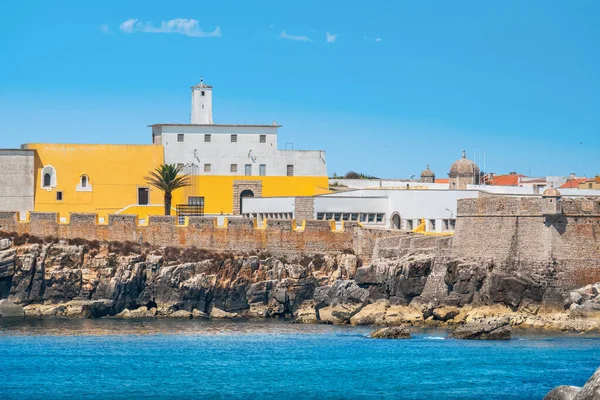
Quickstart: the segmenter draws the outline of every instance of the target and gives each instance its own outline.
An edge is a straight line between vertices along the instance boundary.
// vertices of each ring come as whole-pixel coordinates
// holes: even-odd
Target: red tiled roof
[[[450,183],[449,182],[449,178],[441,178],[439,179],[435,179],[435,183],[446,184]]]
[[[525,176],[521,174],[509,174],[507,175],[496,175],[489,183],[490,185],[497,186],[517,186],[519,182],[519,178]]]
[[[587,178],[577,178],[568,181],[559,187],[560,188],[579,188],[579,184],[583,182],[587,181]]]

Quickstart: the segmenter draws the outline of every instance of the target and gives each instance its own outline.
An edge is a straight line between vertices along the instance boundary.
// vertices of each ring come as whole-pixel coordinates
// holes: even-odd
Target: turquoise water
[[[411,340],[375,340],[364,337],[371,328],[296,325],[277,321],[253,322],[175,321],[162,320],[142,321],[105,320],[31,320],[9,321],[0,319],[0,399],[202,399],[239,399],[269,397],[275,399],[483,399],[540,399],[552,388],[560,384],[582,385],[600,365],[600,337],[565,335],[556,336],[522,335],[508,342],[478,342],[447,339],[444,331],[427,330],[415,331]]]

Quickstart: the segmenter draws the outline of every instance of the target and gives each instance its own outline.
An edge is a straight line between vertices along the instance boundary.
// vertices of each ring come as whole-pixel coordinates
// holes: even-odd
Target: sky
[[[576,174],[590,176],[600,173],[600,2],[593,0],[561,1],[544,0],[382,1],[235,1],[227,0],[129,1],[5,0],[0,3],[0,148],[13,148],[25,143],[151,143],[150,123],[189,123],[191,87],[201,79],[213,86],[213,112],[215,123],[238,124],[283,124],[279,132],[279,148],[326,150],[329,175],[354,171],[385,178],[417,177],[428,164],[439,178],[446,177],[451,164],[465,151],[486,171],[499,174],[514,171],[533,176]]]

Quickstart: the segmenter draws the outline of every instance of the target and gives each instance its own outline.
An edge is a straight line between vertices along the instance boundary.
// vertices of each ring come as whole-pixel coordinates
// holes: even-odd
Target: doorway
[[[252,190],[246,189],[247,190],[243,190],[240,195],[240,214],[243,214],[243,198],[246,197],[254,197],[254,194]]]

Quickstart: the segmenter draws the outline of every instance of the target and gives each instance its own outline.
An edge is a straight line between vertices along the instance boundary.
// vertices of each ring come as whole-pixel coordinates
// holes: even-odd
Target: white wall
[[[329,185],[340,185],[356,189],[379,188],[388,188],[405,189],[408,184],[410,188],[416,188],[439,189],[441,190],[450,188],[448,184],[432,183],[427,183],[411,181],[393,180],[369,179],[329,179]]]
[[[261,125],[250,126],[246,125],[239,126],[225,125],[173,125],[157,125],[153,126],[154,143],[160,142],[164,146],[165,156],[165,162],[179,164],[194,163],[199,166],[196,170],[201,175],[226,175],[241,176],[245,175],[245,165],[251,165],[251,176],[260,176],[260,165],[266,165],[266,176],[287,176],[287,165],[293,165],[293,176],[327,176],[325,151],[311,151],[277,150],[277,126]],[[211,134],[211,142],[205,142],[205,134]],[[260,135],[266,135],[266,143],[260,143]],[[231,172],[231,164],[237,165],[237,172]],[[183,134],[184,142],[178,142],[178,134]],[[210,172],[205,172],[205,164],[210,164]],[[237,135],[237,142],[232,142],[231,135]]]
[[[242,199],[242,206],[244,214],[279,213],[293,213],[295,205],[295,197],[277,197],[253,198],[247,197]]]

